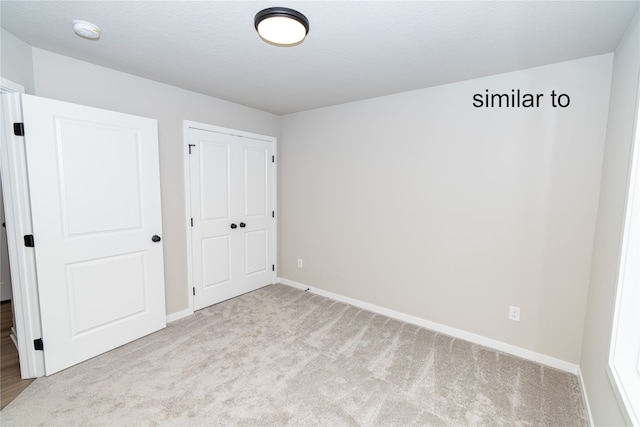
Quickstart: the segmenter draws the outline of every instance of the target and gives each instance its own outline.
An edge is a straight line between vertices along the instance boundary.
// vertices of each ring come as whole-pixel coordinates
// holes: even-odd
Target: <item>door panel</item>
[[[60,190],[63,200],[62,204],[65,229],[67,236],[140,228],[142,222],[140,208],[141,190],[140,185],[141,165],[138,161],[140,154],[139,140],[136,130],[102,125],[98,127],[93,123],[87,123],[77,120],[56,119],[57,156]],[[118,180],[112,177],[117,170]]]
[[[203,140],[200,145],[199,171],[200,189],[199,195],[201,206],[201,218],[203,221],[216,220],[228,220],[230,216],[229,204],[230,200],[229,186],[230,176],[230,159],[229,146],[225,144],[220,145],[209,141]]]
[[[267,187],[268,183],[267,168],[267,159],[270,157],[268,153],[267,147],[245,147],[244,152],[245,165],[244,170],[245,174],[244,178],[245,186],[245,216],[248,217],[262,216],[266,215],[268,202],[267,197]]]
[[[162,234],[161,224],[157,124],[154,120],[25,95],[23,103],[27,157],[43,339],[44,345],[45,370],[48,375],[162,328],[166,325],[162,243],[152,243],[151,236]]]
[[[246,232],[245,235],[245,276],[249,276],[261,273],[268,272],[268,230],[256,230],[258,231]]]
[[[202,285],[204,289],[229,282],[231,278],[230,257],[230,240],[228,235],[202,239],[202,250],[201,255],[203,260],[207,260],[202,265]]]
[[[145,288],[145,256],[143,252],[134,253],[75,263],[67,266],[67,289],[71,318],[72,339],[97,327],[104,327],[144,312],[145,306],[144,292]]]
[[[274,219],[271,214],[274,201],[274,169],[271,159],[273,151],[273,142],[248,138],[222,133],[189,128],[189,143],[192,148],[190,158],[191,210],[193,218],[192,235],[193,276],[195,292],[194,306],[196,310],[253,290],[273,282],[273,272],[270,266],[274,263],[273,244]]]

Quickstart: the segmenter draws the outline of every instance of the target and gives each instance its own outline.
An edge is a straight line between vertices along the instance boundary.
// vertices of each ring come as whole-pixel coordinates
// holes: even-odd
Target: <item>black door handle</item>
[[[242,228],[246,227],[246,224],[243,222],[242,222],[238,225]]]
[[[153,242],[157,242],[161,241],[161,237],[157,235],[153,235],[151,239]]]
[[[238,228],[236,227],[238,226],[234,223],[232,223],[230,227],[232,229]]]

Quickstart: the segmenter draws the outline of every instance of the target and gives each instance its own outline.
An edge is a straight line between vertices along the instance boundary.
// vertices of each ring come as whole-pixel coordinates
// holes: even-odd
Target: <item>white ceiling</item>
[[[13,1],[1,0],[1,24],[4,29],[33,46],[111,68],[274,113],[283,114],[459,81],[572,59],[612,52],[639,6],[639,1],[279,1]],[[310,22],[308,39],[299,46],[284,48],[265,44],[255,33],[253,19],[258,11],[275,5],[294,8],[306,15]],[[75,36],[70,25],[73,18],[91,21],[102,29],[100,41],[89,41]]]

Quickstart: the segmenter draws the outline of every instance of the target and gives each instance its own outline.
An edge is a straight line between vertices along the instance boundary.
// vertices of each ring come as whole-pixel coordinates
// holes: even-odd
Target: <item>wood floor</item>
[[[0,360],[0,409],[2,409],[17,397],[34,379],[22,380],[20,374],[19,359],[17,350],[10,337],[11,328],[13,323],[11,301],[5,301],[0,304],[1,312],[1,319]]]

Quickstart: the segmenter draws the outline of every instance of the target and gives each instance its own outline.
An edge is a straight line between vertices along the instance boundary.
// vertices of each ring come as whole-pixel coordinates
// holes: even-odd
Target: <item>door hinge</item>
[[[272,155],[272,163],[275,163],[275,157],[276,156]]]
[[[32,235],[25,235],[24,238],[24,243],[25,247],[34,247],[34,236]]]
[[[24,124],[22,123],[13,123],[13,127],[14,135],[17,136],[24,136]]]
[[[194,297],[196,294],[196,290],[194,286],[192,289],[192,290]]]
[[[44,349],[43,342],[44,341],[40,338],[34,340],[34,349],[36,350],[43,351]]]
[[[276,265],[272,264],[272,271],[275,271],[275,266]]]
[[[194,226],[194,222],[192,217],[190,220],[191,224],[191,228],[192,227]]]
[[[192,154],[192,147],[194,147],[197,145],[193,144],[188,144],[189,154]]]

